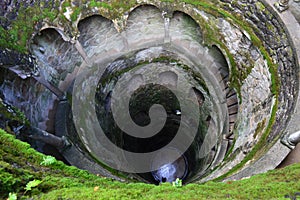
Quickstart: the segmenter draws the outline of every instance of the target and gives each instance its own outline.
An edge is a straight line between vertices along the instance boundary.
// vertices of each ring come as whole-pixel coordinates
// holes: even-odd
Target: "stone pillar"
[[[63,151],[66,147],[70,146],[70,144],[65,137],[58,137],[45,131],[38,128],[32,127],[31,130],[31,134],[29,137],[35,140],[41,141],[48,144],[53,146],[57,148],[58,150]]]

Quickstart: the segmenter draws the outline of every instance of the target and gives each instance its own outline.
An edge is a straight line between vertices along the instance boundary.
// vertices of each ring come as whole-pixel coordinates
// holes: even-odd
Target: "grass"
[[[29,144],[19,141],[12,135],[0,129],[0,180],[0,199],[5,198],[9,192],[15,192],[20,194],[24,194],[24,188],[28,182],[34,180],[34,179],[43,181],[39,186],[37,191],[36,189],[26,195],[31,195],[35,193],[47,192],[48,191],[67,187],[92,186],[96,184],[106,184],[114,181],[110,180],[102,179],[83,170],[79,170],[74,167],[66,165],[59,160],[50,166],[43,166],[39,164],[44,160],[45,156],[31,148]]]
[[[168,183],[163,184],[159,186],[141,183],[123,183],[107,178],[97,176],[76,168],[68,166],[59,161],[56,162],[50,166],[41,166],[40,164],[45,156],[37,152],[27,144],[16,139],[11,135],[0,129],[0,198],[7,198],[10,193],[17,193],[19,199],[25,198],[40,199],[117,199],[163,199],[285,199],[284,196],[288,195],[292,197],[295,193],[300,191],[300,164],[295,164],[283,169],[275,170],[246,179],[238,181],[218,182],[208,182],[204,184],[189,184],[182,187],[175,187]],[[24,194],[26,186],[29,182],[34,180],[40,180],[40,183]]]

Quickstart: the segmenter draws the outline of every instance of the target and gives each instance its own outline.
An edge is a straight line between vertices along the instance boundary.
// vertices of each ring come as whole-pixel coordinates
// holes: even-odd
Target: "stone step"
[[[238,102],[236,95],[231,95],[233,96],[230,96],[226,99],[228,107],[229,106],[230,106],[234,104],[237,104]]]
[[[236,93],[234,89],[229,89],[227,93],[226,94],[226,98],[227,98],[233,95],[236,95]]]
[[[229,115],[238,113],[238,110],[239,106],[237,102],[236,104],[232,104],[234,105],[228,107],[228,111]]]
[[[235,122],[237,118],[237,113],[233,114],[230,114],[229,117],[229,123],[235,123]]]

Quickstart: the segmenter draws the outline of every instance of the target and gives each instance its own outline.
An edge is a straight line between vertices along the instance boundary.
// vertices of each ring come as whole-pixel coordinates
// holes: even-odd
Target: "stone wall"
[[[23,51],[27,51],[34,55],[17,53],[9,50],[3,50],[0,57],[2,66],[9,69],[26,80],[16,80],[11,72],[5,70],[0,85],[6,101],[21,109],[31,121],[33,125],[50,131],[54,130],[54,125],[55,102],[69,92],[78,72],[83,71],[98,59],[109,58],[115,56],[151,46],[169,44],[179,47],[184,59],[193,58],[191,63],[204,62],[192,67],[192,71],[200,74],[200,79],[211,93],[213,99],[217,99],[215,105],[223,117],[213,119],[220,129],[224,128],[224,138],[217,140],[224,142],[218,148],[212,168],[222,166],[207,179],[215,178],[228,172],[238,164],[260,156],[255,151],[259,150],[261,154],[268,150],[284,131],[294,107],[294,102],[297,98],[298,92],[298,64],[295,57],[293,45],[282,23],[274,11],[262,1],[252,0],[241,0],[233,1],[227,0],[217,1],[213,4],[207,1],[184,3],[178,0],[171,3],[155,1],[129,2],[125,5],[114,2],[80,3],[76,1],[21,1],[5,1],[1,2],[4,8],[1,12],[1,45]],[[229,70],[224,74],[220,66],[211,55],[211,46],[217,47],[226,60]],[[27,18],[31,19],[26,21],[26,30],[20,28],[20,21]],[[189,23],[177,23],[185,17],[191,18]],[[232,102],[240,108],[235,107],[232,113],[229,108]],[[223,162],[226,152],[230,158]],[[145,3],[149,6],[145,10],[141,9]],[[3,44],[3,39],[8,39],[7,44]],[[237,104],[237,97],[234,90],[238,93],[239,100]],[[87,93],[91,88],[85,88]],[[196,29],[191,28],[198,25]]]

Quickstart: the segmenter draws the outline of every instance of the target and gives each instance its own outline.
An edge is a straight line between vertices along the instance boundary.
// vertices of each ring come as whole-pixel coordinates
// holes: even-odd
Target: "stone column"
[[[53,146],[57,148],[58,150],[62,151],[69,146],[70,146],[70,144],[64,136],[62,137],[58,137],[43,130],[39,129],[40,128],[31,127],[31,134],[29,137],[35,140],[41,141],[48,144]]]

